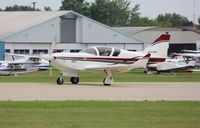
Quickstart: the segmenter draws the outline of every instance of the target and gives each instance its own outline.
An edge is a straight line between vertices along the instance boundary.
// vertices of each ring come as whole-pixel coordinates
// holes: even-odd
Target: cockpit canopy
[[[88,48],[84,50],[83,50],[79,52],[86,53],[87,53],[98,56],[118,56],[120,54],[121,50],[119,49],[114,48],[110,47],[90,47],[92,48]]]

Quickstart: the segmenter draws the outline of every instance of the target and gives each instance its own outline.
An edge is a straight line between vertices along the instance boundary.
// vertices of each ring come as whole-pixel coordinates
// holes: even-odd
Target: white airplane
[[[167,51],[169,46],[169,42],[170,36],[168,33],[162,35],[158,38],[148,47],[143,51],[141,52],[133,52],[121,49],[116,49],[118,48],[100,46],[98,47],[91,47],[81,51],[78,53],[52,53],[52,55],[47,55],[40,57],[42,58],[51,61],[52,66],[53,65],[61,71],[61,73],[57,80],[57,84],[60,85],[64,84],[63,76],[69,76],[72,84],[78,84],[79,80],[79,72],[83,71],[96,72],[105,72],[106,76],[104,80],[103,79],[103,84],[107,86],[111,85],[113,83],[113,79],[112,74],[114,73],[118,73],[127,72],[133,69],[138,68],[146,68],[146,66],[147,62],[152,63],[165,61],[165,60],[167,56]]]
[[[49,69],[49,62],[45,60],[42,60],[38,57],[33,56],[29,56],[14,54],[6,54],[6,59],[8,59],[4,61],[0,61],[0,75],[15,75],[24,73],[37,72],[35,71],[45,70]]]
[[[173,53],[170,55],[172,58],[179,59],[185,59],[187,62],[191,61],[195,61],[195,66],[200,66],[200,51],[190,50],[182,50],[182,53]]]
[[[147,67],[148,71],[147,69],[147,73],[153,73],[168,72],[192,72],[195,66],[194,63],[196,62],[192,61],[188,61],[190,62],[188,63],[183,59],[166,59],[166,61],[165,62],[161,62],[153,64],[149,64]]]
[[[34,67],[39,69],[40,70],[48,70],[50,67],[49,61],[42,59],[38,56],[23,55],[19,54],[15,54],[5,53],[5,57],[6,59],[4,60],[9,61],[13,61],[24,63],[25,67]],[[27,64],[30,63],[29,65]]]

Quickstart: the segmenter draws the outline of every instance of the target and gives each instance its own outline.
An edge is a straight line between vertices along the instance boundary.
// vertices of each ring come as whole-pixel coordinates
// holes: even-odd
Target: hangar
[[[25,54],[30,54],[32,55],[41,53],[50,53],[52,48],[52,43],[56,43],[53,49],[56,49],[58,51],[66,50],[72,52],[76,52],[80,50],[94,45],[97,46],[112,46],[120,48],[134,51],[143,50],[145,46],[145,43],[127,34],[98,22],[75,12],[71,11],[39,11],[33,12],[0,12],[0,38],[5,44],[5,49],[6,53]]]
[[[162,33],[169,32],[171,35],[170,44],[168,54],[175,52],[179,52],[182,50],[188,49],[189,50],[196,50],[196,41],[199,41],[200,39],[200,32],[196,30],[192,29],[194,28],[176,27],[171,28],[169,27],[116,27],[112,28],[115,29],[119,31],[122,31],[130,35],[131,36],[140,40],[146,44],[148,44],[150,43],[157,37]]]

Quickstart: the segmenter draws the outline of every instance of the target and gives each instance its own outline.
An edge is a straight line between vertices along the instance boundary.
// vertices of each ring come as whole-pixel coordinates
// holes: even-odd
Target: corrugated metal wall
[[[4,60],[5,58],[5,45],[3,41],[0,41],[0,60]]]

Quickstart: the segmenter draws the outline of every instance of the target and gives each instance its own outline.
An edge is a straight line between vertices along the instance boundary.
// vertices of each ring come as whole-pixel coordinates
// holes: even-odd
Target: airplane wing
[[[86,70],[91,71],[93,71],[108,70],[121,72],[122,71],[127,71],[138,68],[146,68],[146,65],[149,59],[150,55],[151,54],[148,54],[146,55],[142,58],[138,60],[132,64],[112,64],[102,65],[104,66],[100,65],[89,65],[83,68]]]

